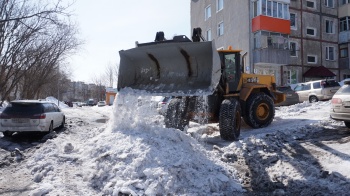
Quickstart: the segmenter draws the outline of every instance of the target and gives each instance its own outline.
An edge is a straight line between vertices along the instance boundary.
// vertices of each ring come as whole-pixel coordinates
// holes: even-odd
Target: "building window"
[[[290,42],[289,44],[290,52],[290,56],[295,57],[297,57],[297,51],[296,53],[297,49],[297,43],[295,42]]]
[[[350,0],[340,0],[340,5],[342,5],[350,3]]]
[[[287,20],[289,19],[289,5],[287,4],[283,4],[283,18]]]
[[[262,0],[262,6],[261,4],[262,11],[262,15],[267,15],[266,11],[266,7],[267,1],[266,0]]]
[[[315,9],[316,8],[315,3],[316,5],[315,1],[313,1],[307,0],[306,2],[306,6],[309,8]]]
[[[211,16],[211,6],[210,5],[206,7],[205,10],[205,20],[209,19]]]
[[[333,34],[334,32],[334,25],[333,21],[330,20],[326,20],[326,33]]]
[[[278,11],[277,6],[277,2],[273,1],[272,7],[273,5],[272,9],[272,13],[273,17],[277,18],[277,9]]]
[[[208,31],[207,29],[206,35],[206,39],[207,41],[211,41],[212,39],[211,33],[211,29],[209,29]]]
[[[223,9],[223,0],[216,0],[217,4],[217,11],[219,11]]]
[[[254,34],[254,45],[256,49],[261,48],[271,48],[284,50],[288,50],[289,46],[289,42],[288,41],[289,39],[287,34],[276,33],[264,31],[260,31]]]
[[[221,21],[218,25],[217,34],[218,36],[222,36],[224,33],[224,23],[222,22]]]
[[[306,33],[308,35],[312,36],[316,36],[316,30],[313,28],[307,28]]]
[[[272,16],[272,1],[268,0],[267,3],[267,16]]]
[[[294,13],[290,13],[290,23],[291,29],[297,30],[295,29],[297,29],[296,22],[296,14]]]
[[[254,13],[254,17],[260,15],[260,14],[272,17],[284,19],[288,20],[289,18],[289,4],[283,3],[278,1],[268,0],[256,0],[258,1],[254,1],[253,5]]]
[[[329,7],[334,8],[334,0],[325,0],[325,6]]]
[[[255,17],[259,15],[258,12],[259,8],[258,10],[258,1],[254,1],[253,4],[253,9],[254,9],[253,13],[253,17]]]
[[[348,48],[347,44],[342,44],[344,45],[339,45],[339,54],[340,58],[344,58],[348,57]]]
[[[283,72],[283,77],[284,77],[286,81],[285,83],[288,84],[296,84],[297,82],[297,71],[295,70],[288,70]]]
[[[340,32],[345,31],[349,31],[350,29],[350,17],[348,16],[346,17],[340,18],[339,21],[339,28],[340,28],[339,30]]]
[[[334,47],[326,47],[326,60],[334,60]]]
[[[277,7],[278,5],[277,10],[277,17],[279,18],[283,18],[283,4],[281,3],[277,3]]]
[[[307,55],[307,62],[312,64],[316,64],[317,62],[317,58],[316,57],[318,56],[312,55]]]

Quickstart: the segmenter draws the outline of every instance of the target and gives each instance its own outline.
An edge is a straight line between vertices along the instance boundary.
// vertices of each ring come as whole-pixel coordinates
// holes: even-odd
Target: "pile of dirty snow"
[[[156,111],[150,103],[151,97],[143,96],[142,106],[138,106],[139,100],[134,94],[127,92],[121,92],[126,100],[123,105],[115,108],[113,117],[107,129],[91,142],[90,165],[94,165],[97,170],[92,181],[92,186],[106,194],[119,195],[117,194],[147,195],[160,195],[165,193],[175,195],[190,195],[194,194],[209,195],[215,194],[224,195],[229,195],[235,192],[243,192],[240,184],[235,176],[236,171],[228,168],[219,160],[212,158],[215,155],[205,150],[201,144],[190,136],[185,133],[175,129],[164,128],[162,116],[156,114]]]

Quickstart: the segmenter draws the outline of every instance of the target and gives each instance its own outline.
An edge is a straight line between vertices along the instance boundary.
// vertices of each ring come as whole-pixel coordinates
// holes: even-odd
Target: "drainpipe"
[[[245,66],[249,66],[249,71],[250,73],[254,73],[254,62],[253,58],[254,42],[251,40],[254,40],[254,36],[252,32],[252,23],[253,13],[251,7],[251,1],[247,1],[248,5],[249,13],[249,45],[248,50],[250,54],[249,57],[249,65],[245,65],[247,64],[245,60],[244,65],[244,73],[245,71]],[[245,55],[248,53],[245,53],[242,58],[246,56]]]
[[[301,5],[300,10],[301,10],[300,13],[300,19],[301,23],[300,21],[301,26],[300,31],[301,29],[301,41],[300,46],[301,44],[300,48],[301,54],[301,60],[302,76],[302,81],[304,82],[305,80],[303,75],[304,73],[304,56],[303,51],[304,53],[303,48],[303,29],[304,31],[303,24],[303,0],[301,0],[300,7]]]

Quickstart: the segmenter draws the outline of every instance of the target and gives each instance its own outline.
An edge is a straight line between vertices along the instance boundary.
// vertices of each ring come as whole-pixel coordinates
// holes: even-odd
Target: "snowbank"
[[[91,165],[95,165],[98,171],[93,178],[92,185],[107,194],[117,195],[121,193],[136,195],[160,195],[164,194],[181,195],[226,195],[242,191],[241,185],[235,176],[235,171],[226,167],[221,161],[214,158],[214,154],[205,150],[201,144],[190,136],[176,129],[168,129],[163,127],[163,117],[156,114],[156,110],[148,105],[137,106],[138,101],[136,96],[124,94],[128,101],[121,106],[115,108],[113,117],[107,129],[92,142],[94,146],[90,151]],[[145,99],[151,99],[151,97],[143,97]]]
[[[54,97],[48,97],[44,100],[49,101],[56,104],[61,108],[65,108],[70,107],[63,102],[59,101]]]

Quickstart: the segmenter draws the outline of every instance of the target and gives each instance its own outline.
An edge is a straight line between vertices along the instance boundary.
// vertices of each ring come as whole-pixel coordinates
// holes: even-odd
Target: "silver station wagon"
[[[346,127],[350,128],[350,81],[345,81],[343,86],[339,89],[333,97],[331,101],[330,117],[335,120],[344,121]]]
[[[17,100],[11,102],[4,110],[0,115],[0,132],[3,132],[4,136],[11,136],[15,132],[27,132],[31,131],[46,132],[52,132],[56,128],[60,127],[64,127],[65,121],[65,116],[63,112],[59,108],[56,104],[47,101],[31,100]]]
[[[340,87],[339,83],[337,82],[333,79],[324,79],[326,80],[309,81],[311,82],[300,83],[295,86],[294,90],[299,96],[299,101],[301,102],[308,101],[311,103],[324,100],[328,100],[332,99],[333,95],[337,92]]]

